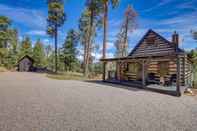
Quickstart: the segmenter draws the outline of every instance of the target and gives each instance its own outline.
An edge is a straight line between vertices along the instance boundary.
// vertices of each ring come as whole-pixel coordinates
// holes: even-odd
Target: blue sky
[[[197,47],[197,43],[192,39],[190,31],[193,30],[197,30],[197,0],[122,0],[118,8],[114,10],[110,9],[109,22],[108,45],[108,57],[113,57],[114,49],[113,43],[116,39],[116,35],[120,28],[123,19],[123,15],[126,8],[129,4],[133,5],[133,6],[138,13],[138,27],[129,37],[129,49],[131,50],[141,38],[147,30],[151,28],[162,35],[170,41],[172,33],[176,30],[180,35],[180,47],[186,50],[190,50]],[[27,35],[31,37],[33,42],[35,42],[37,38],[41,38],[44,44],[53,44],[51,39],[45,34],[46,27],[47,9],[46,0],[0,0],[0,15],[6,15],[11,19],[13,23],[13,27],[19,29],[19,35],[20,39]],[[59,32],[59,47],[62,44],[68,30],[72,28],[77,29],[78,27],[78,21],[82,11],[84,10],[85,0],[65,0],[65,11],[67,15],[67,20],[64,25]],[[102,47],[102,30],[100,30],[96,39],[96,43]],[[100,50],[95,53],[98,60],[101,56]]]

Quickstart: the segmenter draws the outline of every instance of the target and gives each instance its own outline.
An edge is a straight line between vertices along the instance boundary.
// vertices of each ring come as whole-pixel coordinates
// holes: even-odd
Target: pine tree
[[[32,45],[31,41],[29,37],[26,37],[22,40],[20,49],[19,54],[19,59],[24,56],[27,55],[31,57],[32,57]]]
[[[79,38],[78,33],[72,29],[68,31],[67,36],[63,45],[63,48],[61,50],[61,61],[64,63],[65,67],[64,69],[67,71],[73,71],[74,68],[76,63],[77,63],[78,59],[77,58],[77,46]]]
[[[11,21],[8,17],[4,16],[0,16],[0,67],[2,64],[3,66],[5,62],[4,58],[5,60],[5,56],[6,58],[8,54],[7,43],[8,45],[9,35],[8,31],[11,24]]]
[[[8,34],[9,32],[9,41],[8,41],[10,45],[9,46],[8,50],[8,54],[6,58],[6,62],[5,66],[9,69],[13,69],[16,65],[17,63],[17,59],[18,51],[17,52],[18,45],[18,33],[16,29],[9,29]]]
[[[120,1],[118,0],[102,0],[99,2],[101,2],[103,6],[103,11],[104,13],[103,18],[104,28],[103,32],[104,30],[103,35],[103,58],[106,58],[106,48],[107,44],[106,46],[107,41],[107,37],[108,27],[108,15],[109,9],[108,9],[110,4],[111,4],[113,8],[117,7]]]
[[[55,71],[57,74],[58,62],[58,58],[57,54],[58,48],[58,43],[57,39],[58,35],[58,28],[62,26],[64,24],[65,20],[64,4],[63,0],[47,0],[48,6],[48,20],[47,18],[48,25],[47,32],[50,36],[55,38]]]
[[[6,67],[10,69],[12,68],[16,65],[17,59],[17,54],[18,38],[18,33],[16,29],[12,29],[11,26],[11,21],[8,17],[4,16],[0,16],[0,65],[6,66]]]
[[[35,63],[34,62],[35,66],[35,67],[39,67],[40,68],[44,67],[46,63],[45,62],[45,56],[44,47],[40,40],[41,39],[38,39],[33,49],[33,56]]]
[[[84,49],[84,75],[87,77],[89,73],[89,64],[91,61],[91,56],[94,39],[94,36],[95,38],[97,28],[101,27],[101,19],[102,21],[100,14],[102,10],[102,6],[100,2],[100,0],[87,0],[86,3],[86,9],[82,14],[81,18],[80,19],[79,27],[80,31],[80,38],[82,45],[83,43]]]
[[[89,65],[87,64],[90,64],[86,62],[88,61],[87,58],[88,54],[89,56],[88,51],[89,50],[88,47],[89,36],[88,34],[90,29],[89,28],[90,20],[89,11],[86,9],[82,14],[80,19],[79,22],[79,27],[80,41],[82,45],[84,48],[84,55],[83,53],[84,57],[83,62],[84,75],[87,76],[88,74],[87,75],[88,71],[87,70]]]
[[[103,9],[103,13],[104,11],[103,16],[103,22],[104,26],[103,35],[103,48],[102,55],[103,53],[102,58],[105,59],[106,57],[106,53],[107,41],[108,25],[108,21],[109,5],[111,4],[113,8],[117,7],[120,1],[121,0],[102,0],[100,1],[103,6],[102,5]],[[107,72],[106,71],[106,62],[103,62],[103,72]],[[105,73],[103,75],[103,80],[105,80]]]

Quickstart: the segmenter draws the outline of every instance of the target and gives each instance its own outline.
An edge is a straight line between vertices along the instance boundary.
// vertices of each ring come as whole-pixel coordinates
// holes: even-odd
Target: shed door
[[[30,60],[29,59],[25,59],[21,61],[20,64],[19,68],[21,69],[18,69],[22,72],[26,72],[30,71],[31,66],[32,64]]]

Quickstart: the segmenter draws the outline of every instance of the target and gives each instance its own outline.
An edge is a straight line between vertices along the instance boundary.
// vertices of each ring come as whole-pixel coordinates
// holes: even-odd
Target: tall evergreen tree
[[[55,71],[57,74],[58,63],[57,58],[58,60],[57,56],[58,46],[57,36],[58,38],[58,28],[62,26],[64,24],[65,20],[64,3],[64,1],[62,0],[47,0],[48,8],[48,17],[47,21],[48,23],[47,33],[51,36],[55,38]]]
[[[100,14],[102,6],[100,2],[100,0],[87,0],[86,3],[86,9],[83,13],[80,19],[80,23],[79,25],[80,31],[82,34],[82,39],[84,46],[84,75],[87,77],[89,73],[89,65],[91,58],[91,53],[92,43],[94,40],[95,33],[96,31],[96,26],[97,28],[99,24],[101,19]]]
[[[104,25],[103,40],[103,58],[106,58],[106,47],[107,45],[106,46],[107,41],[107,37],[108,27],[108,17],[109,5],[111,4],[113,8],[117,7],[119,3],[120,0],[101,0],[101,2],[103,6],[104,13],[103,20]]]
[[[2,64],[8,68],[13,68],[16,63],[17,59],[17,53],[18,37],[18,33],[16,29],[12,29],[11,26],[11,21],[8,17],[4,16],[0,16],[0,65]]]
[[[101,2],[103,6],[103,12],[104,10],[103,16],[103,20],[104,28],[103,32],[104,30],[103,35],[103,49],[102,54],[103,54],[102,58],[104,59],[106,58],[106,54],[107,40],[108,24],[108,19],[109,5],[112,5],[113,8],[117,7],[119,3],[120,0],[101,0]],[[105,67],[106,69],[106,62],[103,62],[103,72],[105,72],[106,72]],[[105,73],[104,73],[103,78],[104,81],[105,79]]]
[[[31,41],[29,37],[26,37],[22,40],[19,53],[19,59],[24,56],[27,55],[31,57],[32,57],[32,45]]]
[[[89,37],[90,27],[89,29],[90,21],[89,10],[86,9],[82,14],[80,19],[79,22],[79,31],[81,44],[83,45],[84,49],[84,55],[83,53],[84,57],[83,62],[84,75],[87,76],[89,71],[88,72],[89,63],[87,59],[89,58],[88,55],[90,55],[89,51],[87,50],[91,50],[89,48]]]
[[[41,68],[45,66],[45,56],[44,47],[40,40],[39,38],[35,44],[35,45],[33,49],[33,57],[35,61],[35,63],[34,63],[36,67],[40,67]]]
[[[74,67],[78,60],[77,57],[77,46],[79,38],[78,33],[74,30],[72,29],[68,31],[67,36],[63,45],[63,47],[61,51],[61,59],[63,62],[65,66],[65,68],[63,68],[67,71],[73,71]]]
[[[16,66],[17,62],[18,50],[17,51],[18,47],[18,33],[16,29],[9,29],[8,34],[9,32],[9,42],[8,40],[9,45],[8,50],[8,54],[6,58],[7,60],[5,61],[7,61],[5,66],[9,69],[15,68],[13,67]]]
[[[11,26],[11,21],[8,17],[4,16],[0,16],[0,65],[4,64],[4,58],[8,55],[7,44],[9,43],[7,43],[9,39],[9,35],[8,31],[10,24]]]

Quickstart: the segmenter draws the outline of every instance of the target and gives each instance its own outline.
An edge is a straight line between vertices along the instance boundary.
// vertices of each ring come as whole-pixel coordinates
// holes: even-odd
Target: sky
[[[133,50],[132,49],[149,29],[152,29],[171,41],[171,37],[174,31],[178,32],[180,36],[180,48],[187,50],[197,48],[197,42],[192,39],[191,30],[197,30],[197,0],[120,0],[119,6],[115,9],[109,9],[109,23],[107,47],[107,57],[113,57],[115,52],[114,41],[116,41],[116,36],[120,29],[124,16],[124,12],[128,5],[131,4],[138,14],[137,20],[138,26],[136,30],[129,35],[129,51]],[[18,29],[19,33],[19,39],[22,40],[26,36],[31,37],[33,44],[39,37],[45,45],[49,44],[53,45],[53,39],[49,38],[46,34],[46,30],[47,24],[46,20],[47,18],[47,7],[46,0],[0,0],[0,15],[4,15],[9,17],[12,21],[12,27]],[[67,33],[69,29],[78,29],[78,22],[81,14],[85,8],[85,0],[65,0],[65,10],[67,17],[67,19],[63,27],[59,30],[59,48],[62,45]],[[102,29],[98,31],[98,35],[95,43],[99,45],[102,49],[102,40],[103,36]],[[92,54],[98,59],[101,57],[101,49]],[[78,58],[82,59],[82,55]]]

